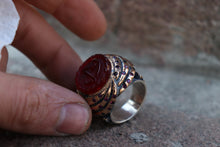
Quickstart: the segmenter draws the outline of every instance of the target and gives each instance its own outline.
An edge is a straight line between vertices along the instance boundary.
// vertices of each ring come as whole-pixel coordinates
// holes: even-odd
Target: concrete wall
[[[220,0],[105,0],[107,1],[100,0],[96,0],[102,10],[103,10],[108,21],[109,28],[114,35],[116,35],[119,42],[122,46],[129,47],[136,52],[143,53],[153,53],[175,50],[181,50],[186,55],[195,56],[199,52],[203,52],[214,55],[220,59]]]

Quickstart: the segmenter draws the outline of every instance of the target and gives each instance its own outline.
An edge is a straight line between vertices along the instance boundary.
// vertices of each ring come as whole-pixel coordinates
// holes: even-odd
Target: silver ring
[[[137,73],[132,63],[128,60],[120,56],[116,55],[111,55],[107,54],[103,55],[97,54],[88,59],[82,64],[77,73],[75,81],[76,81],[77,92],[87,101],[90,106],[92,110],[94,115],[102,117],[105,121],[112,123],[119,124],[125,122],[129,120],[136,115],[144,101],[147,92],[145,83],[141,75]]]

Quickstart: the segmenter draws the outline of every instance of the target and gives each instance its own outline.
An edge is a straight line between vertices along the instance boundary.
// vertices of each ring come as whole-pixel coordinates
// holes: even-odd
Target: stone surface
[[[130,135],[130,139],[134,140],[136,143],[143,143],[148,141],[149,139],[147,135],[143,133],[133,133]]]
[[[121,45],[132,48],[133,51],[141,53],[150,53],[157,57],[159,52],[163,52],[173,50],[182,50],[185,55],[195,55],[199,52],[204,52],[216,55],[219,59],[220,55],[219,45],[220,39],[220,1],[216,0],[209,1],[205,0],[155,0],[157,1],[149,0],[116,0],[108,1],[96,0],[97,2],[104,12],[108,20],[109,28],[117,37]]]
[[[89,130],[86,134],[80,136],[58,137],[29,136],[7,132],[1,132],[1,136],[0,138],[2,146],[12,146],[10,147],[19,146],[27,147],[34,146],[53,146],[57,147],[62,146],[66,147],[69,146],[98,146],[103,147],[108,146],[112,146],[116,147],[125,146],[134,147],[132,146],[155,147],[165,146],[172,147],[190,146],[195,147],[218,147],[220,144],[219,136],[220,136],[219,121],[206,118],[200,118],[190,117],[181,112],[173,112],[162,109],[156,106],[151,104],[147,104],[144,109],[142,109],[138,116],[134,119],[124,124],[120,125],[109,125],[99,120],[93,120],[93,124]],[[131,139],[130,140],[130,135],[137,132],[142,132],[149,137],[148,141],[142,142],[137,142]]]
[[[220,101],[219,97],[220,93],[219,89],[220,85],[219,70],[208,69],[204,68],[185,66],[176,66],[172,65],[163,67],[159,67],[141,63],[139,61],[140,58],[130,58],[127,56],[136,66],[137,71],[142,74],[147,83],[148,91],[147,100],[141,110],[135,118],[121,125],[111,125],[107,124],[103,121],[94,118],[92,125],[88,131],[83,135],[79,136],[59,137],[30,136],[3,131],[0,132],[0,136],[1,146],[58,146],[120,146],[137,146],[152,147],[156,146],[181,147],[187,146],[198,147],[216,147],[220,146]],[[15,57],[10,59],[9,66],[9,71],[14,73],[34,76],[37,77],[43,77],[38,72],[32,73],[37,69],[29,62],[22,62],[21,66],[18,56],[23,60],[26,59],[14,50],[10,49],[9,53]],[[137,142],[129,137],[134,133],[144,133],[148,138],[148,140],[143,142]],[[89,58],[84,53],[90,51],[84,47],[84,51],[81,55],[84,59]],[[28,67],[29,70],[23,70],[23,67]],[[15,68],[14,64],[18,66]]]

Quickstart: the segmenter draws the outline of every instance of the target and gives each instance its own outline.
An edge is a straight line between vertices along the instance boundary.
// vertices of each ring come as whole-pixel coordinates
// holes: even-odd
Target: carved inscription
[[[102,88],[106,83],[108,80],[110,76],[111,70],[111,65],[107,58],[103,55],[98,54],[96,55],[95,55],[86,60],[80,68],[76,76],[76,83],[77,89],[86,94],[91,94],[96,92]]]

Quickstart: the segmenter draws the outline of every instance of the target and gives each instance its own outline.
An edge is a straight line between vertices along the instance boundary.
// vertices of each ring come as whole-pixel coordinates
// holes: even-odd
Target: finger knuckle
[[[17,111],[18,114],[17,115],[18,123],[23,126],[25,125],[28,126],[29,124],[40,123],[38,122],[45,118],[44,114],[45,108],[43,104],[45,101],[43,103],[42,96],[41,90],[40,90],[38,85],[34,84],[35,85],[28,85],[24,93],[19,96],[18,95],[19,102],[21,105]]]

